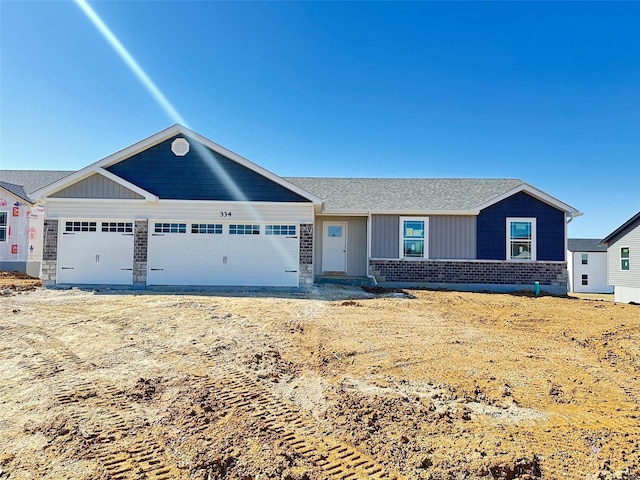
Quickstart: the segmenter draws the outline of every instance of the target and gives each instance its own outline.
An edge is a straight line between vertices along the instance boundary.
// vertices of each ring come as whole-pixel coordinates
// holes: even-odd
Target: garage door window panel
[[[265,225],[265,235],[290,236],[296,236],[296,225]]]
[[[154,233],[178,233],[182,234],[186,233],[186,223],[154,223]]]
[[[67,221],[65,224],[65,232],[97,232],[97,222],[79,221]]]
[[[223,224],[191,224],[191,234],[208,234],[221,235],[223,232]]]
[[[236,224],[230,224],[229,227],[229,235],[260,235],[260,225]]]
[[[133,223],[129,222],[102,222],[101,227],[101,232],[125,233],[133,233]]]

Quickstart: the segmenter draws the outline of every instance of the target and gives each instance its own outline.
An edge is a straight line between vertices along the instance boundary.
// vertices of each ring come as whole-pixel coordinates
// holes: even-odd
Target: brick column
[[[45,286],[55,285],[57,276],[57,257],[58,235],[58,220],[54,219],[45,219],[43,227],[43,246],[42,269],[42,281]]]
[[[139,287],[146,286],[147,276],[147,262],[148,240],[148,220],[136,220],[134,228],[134,247],[133,270],[133,285]]]
[[[299,258],[299,281],[301,286],[313,284],[314,279],[313,256],[313,241],[314,229],[313,224],[300,224],[300,233],[299,237],[300,241]]]

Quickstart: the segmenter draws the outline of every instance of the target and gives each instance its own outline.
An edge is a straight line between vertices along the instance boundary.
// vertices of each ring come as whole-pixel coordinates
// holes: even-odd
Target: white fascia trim
[[[191,137],[216,152],[260,174],[282,186],[306,198],[315,204],[322,204],[321,199],[265,169],[217,144],[195,132],[179,124],[176,124],[168,128],[104,158],[54,183],[33,192],[33,196],[46,196],[69,185],[95,171],[101,171],[108,167],[149,148],[175,135],[180,134]],[[147,192],[145,198],[151,194]]]
[[[105,168],[148,148],[180,132],[179,125],[175,125],[154,135],[136,143],[87,166],[53,183],[31,193],[39,198],[45,197],[80,180],[89,176],[93,173],[102,173]],[[144,196],[152,195],[147,192]],[[120,179],[119,184],[124,180]]]
[[[275,174],[245,158],[231,151],[193,131],[181,125],[177,125],[179,133],[189,136],[193,138],[214,151],[257,173],[294,192],[313,202],[315,204],[322,204],[322,199],[303,189],[287,181]]]
[[[488,201],[478,205],[476,207],[479,211],[499,202],[519,192],[523,191],[540,200],[556,208],[564,211],[572,217],[582,215],[582,213],[569,205],[555,198],[528,184],[524,183],[500,195],[495,197]]]
[[[103,168],[91,165],[70,175],[39,190],[34,191],[33,195],[42,198],[47,197],[69,186],[95,174],[101,175],[144,197],[148,201],[157,201],[158,197],[147,191],[103,169]],[[53,198],[47,198],[48,202]],[[64,200],[74,200],[68,198]],[[108,199],[111,200],[119,200],[117,199]],[[90,200],[88,199],[80,199],[83,200]]]

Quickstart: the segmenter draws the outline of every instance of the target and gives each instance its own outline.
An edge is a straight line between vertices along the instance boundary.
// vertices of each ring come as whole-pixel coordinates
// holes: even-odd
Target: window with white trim
[[[400,217],[400,258],[428,258],[428,246],[427,242],[428,222],[428,218],[424,217]]]
[[[3,211],[1,212],[0,213],[0,242],[6,242],[7,240],[7,232],[8,216],[8,212],[4,211]]]
[[[65,224],[65,232],[97,232],[97,227],[96,229],[97,224],[96,222],[82,221],[67,221]]]
[[[223,234],[223,228],[222,224],[191,224],[191,234]]]
[[[536,218],[506,218],[506,256],[507,260],[516,261],[536,261]]]
[[[260,235],[260,226],[258,225],[234,224],[230,224],[229,227],[229,235]]]
[[[154,233],[186,233],[186,223],[154,223]]]
[[[588,254],[586,253],[582,253],[581,256],[581,264],[583,265],[587,265],[588,263]]]
[[[625,270],[626,271],[630,270],[630,247],[621,247],[621,251],[620,255],[621,261],[621,270]]]
[[[265,225],[265,235],[274,235],[295,236],[296,234],[296,225]]]
[[[133,222],[102,222],[101,229],[102,232],[112,232],[129,233],[133,233]]]

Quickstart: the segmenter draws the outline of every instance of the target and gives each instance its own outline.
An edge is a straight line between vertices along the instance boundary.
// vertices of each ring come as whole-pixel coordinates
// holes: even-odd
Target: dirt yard
[[[12,288],[0,285],[0,479],[308,479],[639,479],[640,467],[640,306],[567,298],[423,291],[367,292],[356,288],[324,287],[296,293],[219,292],[178,294]]]

